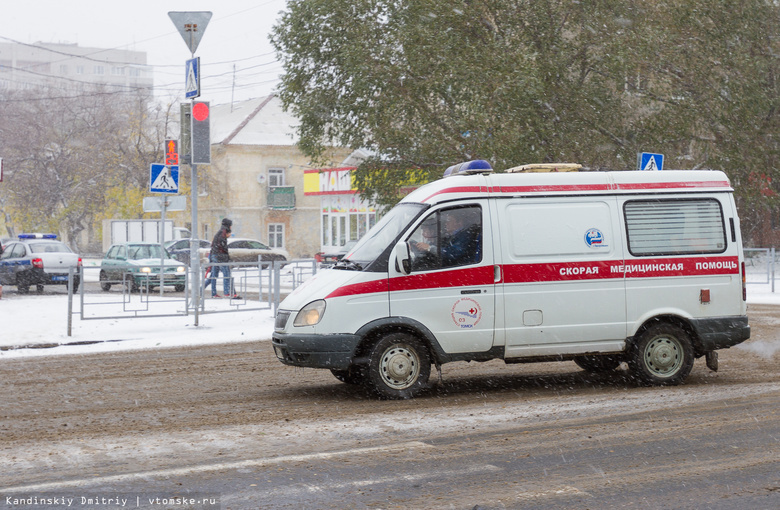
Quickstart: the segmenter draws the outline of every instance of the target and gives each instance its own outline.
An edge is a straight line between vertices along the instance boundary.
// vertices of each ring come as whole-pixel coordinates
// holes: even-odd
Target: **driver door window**
[[[441,210],[430,215],[422,221],[409,238],[409,243],[412,253],[412,271],[423,271],[477,264],[482,260],[482,215],[480,206],[469,206]]]

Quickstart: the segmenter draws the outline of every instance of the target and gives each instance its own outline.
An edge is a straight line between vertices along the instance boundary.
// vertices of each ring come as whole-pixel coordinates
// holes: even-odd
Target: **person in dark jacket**
[[[209,260],[212,263],[210,277],[205,281],[204,291],[211,282],[211,294],[213,298],[223,297],[217,294],[216,284],[217,278],[221,269],[223,277],[223,286],[224,296],[236,299],[239,297],[232,290],[232,281],[230,267],[229,265],[216,265],[216,263],[226,263],[230,261],[227,243],[227,241],[231,234],[232,220],[223,218],[220,230],[215,235],[212,242]]]

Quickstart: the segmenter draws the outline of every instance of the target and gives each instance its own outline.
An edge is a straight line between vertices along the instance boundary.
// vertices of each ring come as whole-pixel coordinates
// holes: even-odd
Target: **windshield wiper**
[[[349,270],[362,271],[364,267],[360,264],[351,260],[342,258],[334,265],[334,269],[340,269]]]

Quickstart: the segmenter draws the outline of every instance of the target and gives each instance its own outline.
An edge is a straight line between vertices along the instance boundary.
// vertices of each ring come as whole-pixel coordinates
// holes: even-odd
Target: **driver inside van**
[[[481,219],[480,208],[470,207],[442,211],[425,219],[412,236],[410,244],[416,256],[413,265],[415,270],[434,269],[440,267],[451,267],[475,263],[481,261]],[[441,217],[442,227],[440,240],[437,226],[437,216]]]
[[[450,267],[475,263],[481,261],[481,217],[479,208],[471,207],[449,210],[442,213],[444,228],[443,236],[444,241],[440,250],[442,267]]]

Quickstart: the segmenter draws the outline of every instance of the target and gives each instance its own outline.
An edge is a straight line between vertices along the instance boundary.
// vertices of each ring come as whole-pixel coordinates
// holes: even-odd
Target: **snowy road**
[[[277,362],[267,341],[56,356],[22,356],[3,359],[0,368],[4,397],[0,415],[0,508],[33,508],[13,503],[34,495],[72,495],[76,502],[101,495],[128,499],[127,507],[159,508],[148,499],[189,495],[201,502],[188,508],[208,508],[212,498],[225,508],[776,508],[780,505],[780,352],[775,347],[780,336],[780,315],[776,306],[751,305],[752,339],[740,347],[720,352],[720,371],[712,374],[699,359],[686,385],[672,388],[638,388],[622,375],[593,377],[569,363],[520,365],[455,363],[444,366],[443,382],[422,398],[398,402],[376,401],[355,388],[339,383],[326,371],[292,369]]]

